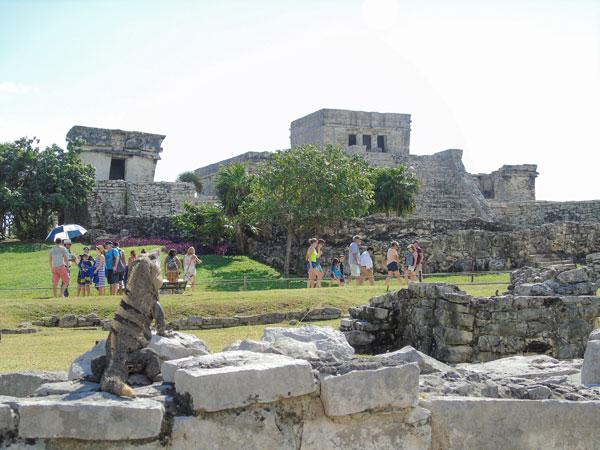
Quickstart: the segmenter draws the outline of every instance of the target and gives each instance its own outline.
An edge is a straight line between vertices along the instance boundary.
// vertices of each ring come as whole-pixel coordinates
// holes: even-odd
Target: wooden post
[[[243,290],[248,290],[248,288],[247,275],[244,275],[243,286]]]

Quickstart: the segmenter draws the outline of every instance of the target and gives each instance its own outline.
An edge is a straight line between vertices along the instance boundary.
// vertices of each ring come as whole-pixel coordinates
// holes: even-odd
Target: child
[[[94,260],[89,254],[89,248],[85,247],[84,250],[84,254],[80,255],[78,264],[79,270],[77,282],[78,282],[77,290],[77,294],[78,298],[82,293],[84,297],[85,295],[90,296],[90,288],[94,274]]]
[[[344,264],[345,260],[345,256],[344,255],[340,255],[339,257],[340,265],[340,269],[341,277],[340,279],[341,285],[348,285],[346,284],[345,275],[345,268]]]
[[[330,280],[329,284],[330,288],[333,284],[340,286],[342,281],[342,275],[340,267],[340,261],[338,258],[334,258],[332,262],[332,265],[330,271]]]

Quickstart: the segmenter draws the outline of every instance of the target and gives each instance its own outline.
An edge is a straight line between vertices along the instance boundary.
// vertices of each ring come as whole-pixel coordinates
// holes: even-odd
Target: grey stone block
[[[104,398],[85,398],[69,401],[60,398],[19,400],[16,404],[20,418],[19,433],[20,438],[44,439],[55,438],[70,438],[82,440],[106,440],[111,441],[146,439],[157,437],[161,430],[164,411],[162,404],[147,399],[124,400],[107,394]]]
[[[409,363],[401,366],[380,368],[375,370],[355,370],[342,375],[321,375],[321,397],[325,412],[329,416],[343,416],[373,409],[404,408],[416,406],[418,402],[419,369],[417,363]]]
[[[67,380],[67,374],[64,372],[16,372],[0,374],[0,395],[4,395],[18,397],[24,397],[33,395],[37,388],[46,383],[65,381]]]
[[[217,411],[245,406],[254,403],[268,403],[279,399],[304,395],[316,391],[311,365],[307,361],[294,359],[281,355],[257,353],[241,351],[231,351],[189,359],[180,360],[184,367],[176,370],[174,376],[175,385],[177,392],[191,394],[194,410]]]

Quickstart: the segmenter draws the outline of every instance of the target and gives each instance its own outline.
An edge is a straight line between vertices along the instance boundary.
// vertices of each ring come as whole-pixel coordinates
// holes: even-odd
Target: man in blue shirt
[[[110,286],[110,295],[115,295],[118,289],[119,281],[118,275],[115,270],[118,266],[120,255],[119,251],[113,248],[113,245],[111,241],[107,241],[105,244],[106,252],[105,251],[106,271],[106,277]]]

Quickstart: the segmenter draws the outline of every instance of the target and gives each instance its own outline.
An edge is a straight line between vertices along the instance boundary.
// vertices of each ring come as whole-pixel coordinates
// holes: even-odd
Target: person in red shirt
[[[415,272],[418,277],[420,283],[421,281],[422,283],[422,265],[424,258],[424,253],[422,249],[419,245],[418,242],[416,242],[413,244],[416,250],[417,254],[417,259],[415,267]]]

